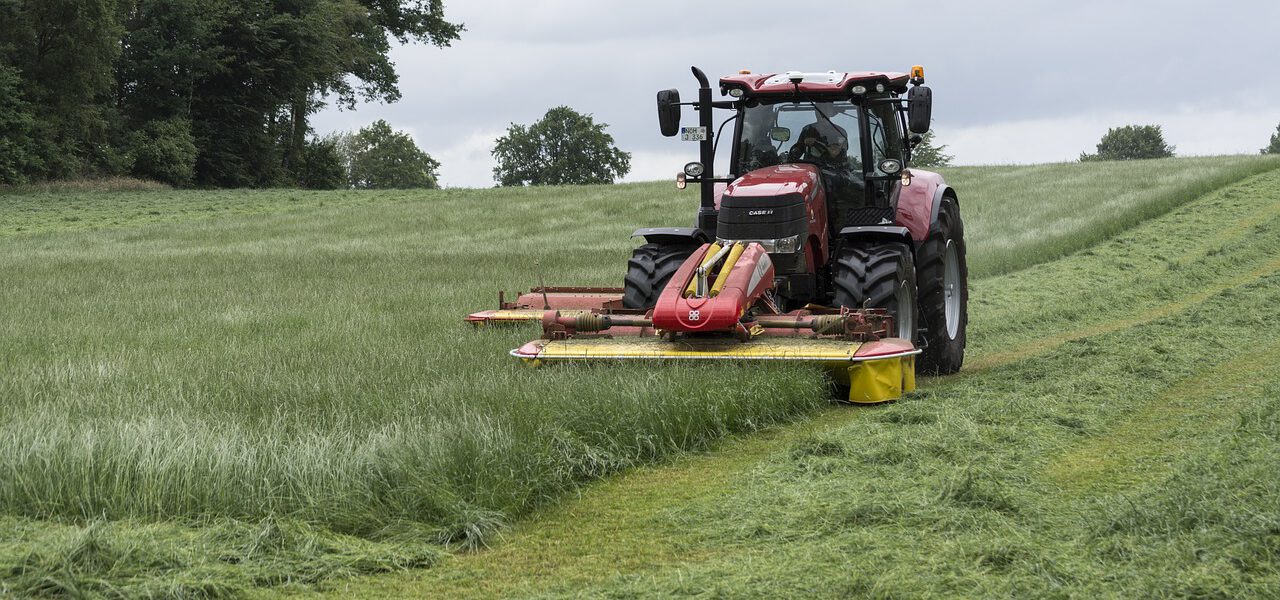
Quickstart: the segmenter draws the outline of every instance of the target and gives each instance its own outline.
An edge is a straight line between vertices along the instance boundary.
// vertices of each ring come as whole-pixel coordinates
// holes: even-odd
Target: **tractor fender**
[[[944,184],[938,187],[934,195],[931,211],[930,225],[936,223],[939,215],[941,205],[944,203],[944,198],[950,198],[952,202],[959,206],[959,202],[953,188]]]
[[[657,228],[644,228],[638,229],[632,234],[631,238],[640,237],[649,243],[675,243],[686,242],[696,245],[700,245],[711,241],[703,230],[696,228],[670,227],[659,227]]]
[[[912,238],[918,242],[923,240],[927,237],[931,227],[937,218],[943,196],[955,197],[954,191],[947,185],[940,174],[912,168],[911,185],[899,187],[896,223],[910,230]]]
[[[843,241],[876,241],[903,242],[914,248],[914,242],[912,233],[907,227],[899,226],[852,226],[842,228],[837,236]]]

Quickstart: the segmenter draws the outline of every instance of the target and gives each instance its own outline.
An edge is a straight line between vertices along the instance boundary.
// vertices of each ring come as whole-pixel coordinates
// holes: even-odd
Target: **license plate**
[[[707,131],[707,127],[682,127],[681,132],[681,137],[682,141],[704,141],[708,139]]]

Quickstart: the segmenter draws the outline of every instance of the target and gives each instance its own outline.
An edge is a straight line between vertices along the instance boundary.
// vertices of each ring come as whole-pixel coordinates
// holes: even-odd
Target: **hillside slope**
[[[0,399],[0,530],[0,593],[236,594],[250,587],[305,584],[337,576],[433,565],[446,555],[441,547],[486,544],[514,517],[545,506],[598,477],[705,447],[721,438],[814,414],[861,420],[875,411],[824,410],[823,385],[812,369],[707,365],[649,371],[641,366],[527,370],[504,354],[530,331],[469,331],[458,320],[462,313],[492,304],[495,289],[530,285],[541,271],[551,283],[616,284],[632,243],[625,237],[636,226],[667,223],[690,212],[691,194],[678,195],[665,183],[610,187],[379,193],[209,192],[0,196],[0,268],[7,284],[0,289]],[[1167,287],[1158,261],[1131,259],[1116,272],[1152,272],[1153,280],[1141,286],[1071,263],[1080,257],[974,283],[973,375],[1086,338],[1127,329],[1132,319],[1203,301],[1220,289],[1198,269],[1181,287]],[[1019,186],[1089,173],[1097,190],[1118,189],[1144,173],[1157,184],[1130,198],[1135,207],[1167,207],[1191,199],[1179,187],[1207,186],[1277,165],[1261,157],[1141,162],[1122,170],[1092,165],[1029,167]],[[1053,243],[1050,231],[1010,246],[1021,262],[998,262],[977,244],[972,264],[1011,270],[1092,242],[1090,231],[1141,217],[1102,192],[1075,200],[1078,214],[1054,229],[1078,232]],[[955,171],[970,227],[998,228],[1001,216],[1059,209],[998,180],[1019,177],[1014,169]],[[1270,222],[1265,212],[1218,229],[1192,222],[1167,256],[1213,256],[1218,234],[1239,236]],[[1179,166],[1196,173],[1187,181],[1175,176]]]
[[[520,526],[495,550],[452,558],[428,571],[335,584],[336,595],[428,594],[443,597],[669,597],[673,596],[820,597],[1266,597],[1280,584],[1280,374],[1271,368],[1280,360],[1280,182],[1280,173],[1270,173],[1211,194],[1078,255],[975,284],[973,316],[974,367],[955,377],[925,381],[921,394],[875,409],[833,408],[802,424],[726,444],[716,452],[629,474],[590,489],[582,498],[547,510]]]

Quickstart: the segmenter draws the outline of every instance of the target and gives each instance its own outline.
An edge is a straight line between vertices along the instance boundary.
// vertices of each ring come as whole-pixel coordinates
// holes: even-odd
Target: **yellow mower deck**
[[[896,399],[915,389],[915,355],[920,352],[904,340],[890,339],[867,343],[796,337],[762,337],[746,342],[725,338],[691,338],[668,341],[655,337],[592,337],[561,340],[535,340],[510,353],[534,365],[544,362],[636,360],[767,360],[800,361],[823,365],[838,384],[849,387],[848,401],[856,403],[876,403]]]

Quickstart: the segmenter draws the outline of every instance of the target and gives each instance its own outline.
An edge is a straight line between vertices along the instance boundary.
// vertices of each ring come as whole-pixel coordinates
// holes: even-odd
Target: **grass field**
[[[752,430],[814,414],[829,415],[818,373],[805,368],[742,368],[726,364],[651,370],[645,366],[528,370],[510,362],[504,351],[533,332],[469,331],[458,320],[463,313],[494,302],[494,291],[529,286],[541,270],[552,284],[617,285],[635,227],[687,222],[695,199],[664,184],[541,190],[444,190],[430,193],[130,192],[0,194],[0,525],[14,534],[0,541],[0,591],[232,594],[254,586],[307,584],[327,577],[427,566],[442,560],[442,547],[482,544],[514,517],[547,505],[587,481]],[[1059,354],[1078,346],[1114,351],[1107,339],[1169,332],[1136,330],[1154,319],[1178,318],[1238,286],[1228,285],[1274,247],[1274,200],[1243,221],[1234,211],[1210,237],[1197,214],[1184,210],[1159,222],[1184,223],[1156,254],[1129,234],[1066,260],[1038,266],[1279,163],[1252,156],[1025,168],[965,168],[946,173],[960,191],[975,274],[1010,273],[973,282],[974,375],[931,383],[925,395],[879,411],[839,411],[856,426],[847,439],[876,440],[871,444],[830,446],[837,432],[795,442],[831,464],[831,472],[899,472],[900,478],[871,488],[919,494],[951,480],[956,496],[990,487],[1020,503],[1029,465],[1125,413],[1192,366],[1126,377],[1113,371],[1138,360],[1098,360],[1111,370],[1095,379]],[[592,581],[615,593],[675,589],[659,572],[649,580]],[[693,513],[688,528],[731,542],[723,512]],[[1265,327],[1215,330],[1191,318],[1169,327],[1192,327],[1225,345],[1240,330],[1263,337]],[[988,454],[998,458],[996,467],[961,477],[953,457]],[[791,469],[806,449],[767,455],[764,471]],[[1078,397],[1067,392],[1122,394],[1077,412]],[[866,463],[868,448],[896,448],[906,458]],[[829,506],[820,502],[792,515],[758,514],[758,520],[799,519]],[[783,509],[766,496],[733,496],[744,511],[759,503]],[[770,484],[786,492],[817,498],[820,490],[787,491],[790,475]],[[1028,503],[1025,514],[1044,514],[1055,498]],[[878,415],[932,428],[886,427]],[[1265,201],[1265,186],[1233,194]],[[868,480],[822,482],[834,490]],[[823,537],[823,529],[793,527],[800,534]],[[948,412],[979,405],[959,421]],[[1035,235],[1018,233],[1023,223],[1036,223]],[[1269,310],[1261,300],[1244,313]]]
[[[795,425],[735,440],[710,453],[636,471],[591,488],[582,498],[547,508],[519,526],[493,551],[448,558],[434,569],[334,583],[333,596],[542,597],[785,597],[959,598],[963,597],[1270,598],[1280,586],[1280,376],[1273,368],[1280,354],[1280,191],[1280,171],[1208,195],[1071,257],[975,282],[972,366],[953,378],[925,380],[922,393],[890,405],[862,410],[830,407]]]

